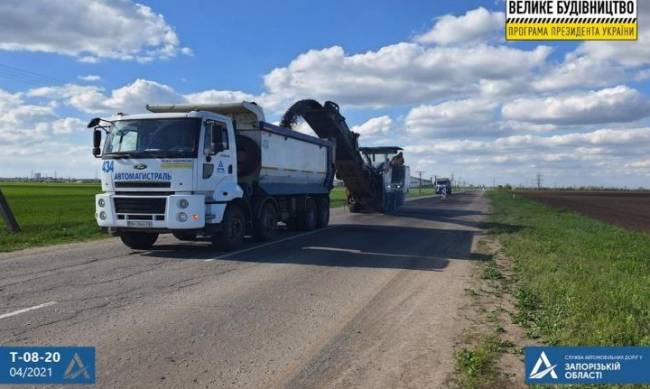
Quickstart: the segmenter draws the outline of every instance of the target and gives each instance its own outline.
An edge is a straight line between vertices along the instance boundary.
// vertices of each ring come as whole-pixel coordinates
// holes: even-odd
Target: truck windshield
[[[107,158],[137,157],[142,158],[195,158],[197,154],[201,120],[197,118],[171,118],[169,119],[152,119],[124,120],[116,121],[106,140],[103,156]]]

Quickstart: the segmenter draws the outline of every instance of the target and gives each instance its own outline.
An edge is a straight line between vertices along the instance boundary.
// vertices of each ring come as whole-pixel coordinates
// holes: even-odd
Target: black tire
[[[317,209],[316,228],[323,228],[328,226],[330,217],[330,202],[328,197],[322,197],[317,200]]]
[[[354,213],[360,213],[361,211],[361,207],[360,205],[356,203],[353,203],[348,205],[349,212]]]
[[[278,220],[276,208],[271,202],[266,202],[260,211],[258,216],[254,222],[254,238],[258,241],[266,241],[270,240],[275,236]]]
[[[158,233],[139,232],[131,231],[124,231],[120,233],[120,238],[123,243],[127,246],[132,249],[139,250],[146,250],[151,249],[158,237]]]
[[[317,209],[316,202],[311,198],[307,198],[305,204],[305,211],[300,212],[296,220],[297,224],[299,230],[306,231],[310,231],[315,229],[317,225]]]
[[[296,217],[291,217],[285,222],[288,229],[291,230],[297,230],[299,229]]]
[[[176,231],[171,234],[177,239],[183,241],[195,241],[196,239],[196,232],[190,231],[186,232],[184,231]]]
[[[240,246],[243,242],[246,229],[246,219],[243,211],[237,205],[229,205],[225,212],[221,225],[223,230],[213,237],[213,244],[222,249],[227,250],[231,250]]]

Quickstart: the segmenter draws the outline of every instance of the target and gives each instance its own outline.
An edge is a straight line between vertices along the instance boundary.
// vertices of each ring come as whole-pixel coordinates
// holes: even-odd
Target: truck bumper
[[[205,197],[201,195],[142,196],[105,194],[97,194],[96,199],[96,219],[99,226],[103,228],[118,229],[157,230],[184,230],[201,229],[205,227],[206,221]]]

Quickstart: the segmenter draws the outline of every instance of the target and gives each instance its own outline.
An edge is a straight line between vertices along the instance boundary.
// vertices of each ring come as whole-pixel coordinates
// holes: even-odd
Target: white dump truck
[[[334,179],[333,146],[332,142],[266,123],[262,109],[254,103],[243,102],[235,104],[185,105],[166,105],[146,106],[152,114],[122,115],[105,120],[94,118],[88,126],[95,128],[94,155],[102,158],[101,182],[103,193],[96,196],[96,218],[99,226],[118,235],[127,246],[136,249],[146,249],[152,247],[160,233],[170,232],[183,241],[208,237],[227,249],[237,247],[248,232],[260,240],[268,240],[273,236],[278,220],[298,229],[307,230],[328,226],[329,217],[329,194]],[[107,134],[102,151],[100,145],[102,130]]]
[[[124,244],[135,249],[150,249],[161,233],[171,233],[180,240],[209,240],[225,249],[231,249],[241,244],[246,234],[262,241],[272,239],[279,222],[284,222],[290,229],[309,230],[326,227],[329,222],[329,193],[332,188],[335,174],[344,181],[348,190],[348,204],[356,211],[386,211],[396,209],[403,200],[403,193],[408,187],[404,185],[403,160],[378,168],[365,159],[357,143],[358,135],[349,130],[336,104],[327,101],[324,106],[313,100],[301,100],[287,111],[280,126],[267,123],[262,108],[251,102],[222,104],[147,105],[147,114],[119,115],[108,119],[94,118],[87,126],[94,129],[94,156],[102,159],[101,172],[102,193],[96,196],[96,219],[100,227],[120,237]],[[291,129],[297,116],[302,116],[319,137],[306,135]],[[393,165],[403,173],[396,176],[388,173]]]

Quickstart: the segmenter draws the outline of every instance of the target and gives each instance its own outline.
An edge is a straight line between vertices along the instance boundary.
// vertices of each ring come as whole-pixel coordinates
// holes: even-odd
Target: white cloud
[[[393,128],[393,121],[388,115],[384,115],[379,117],[374,117],[359,125],[352,127],[351,130],[358,133],[362,136],[375,136],[388,135]]]
[[[640,27],[638,41],[632,42],[598,42],[594,41],[584,43],[576,50],[579,54],[588,56],[599,61],[612,61],[620,64],[626,67],[636,67],[646,65],[650,65],[650,27],[644,25],[643,21],[648,19],[639,18],[639,25]]]
[[[376,107],[422,103],[435,99],[478,91],[480,80],[507,80],[530,74],[531,70],[543,64],[550,53],[550,48],[544,46],[528,51],[503,46],[441,47],[428,48],[412,43],[399,43],[361,54],[346,55],[341,47],[336,46],[320,50],[312,50],[300,55],[285,67],[274,69],[263,78],[267,89],[266,102],[271,106],[278,106],[284,103],[309,96],[321,100],[332,100],[344,105]]]
[[[637,169],[643,169],[649,171],[650,171],[650,159],[641,159],[643,160],[639,160],[626,164],[626,167]]]
[[[650,65],[650,25],[644,22],[650,19],[650,2],[642,0],[638,2],[638,10],[639,30],[638,41],[631,41],[627,42],[623,41],[616,42],[596,41],[591,41],[583,43],[576,51],[578,54],[587,55],[596,60],[605,61],[612,61],[627,67],[636,67],[646,65]]]
[[[502,110],[502,114],[505,119],[534,123],[568,125],[577,125],[607,123],[620,123],[636,121],[650,115],[650,104],[647,97],[637,91],[626,86],[617,86],[617,87],[582,93],[575,93],[566,95],[538,98],[521,98],[505,104]]]
[[[248,101],[252,101],[256,99],[256,96],[240,91],[214,90],[207,90],[196,93],[186,94],[184,97],[188,103],[214,103],[212,104]]]
[[[455,172],[474,182],[491,183],[493,176],[497,183],[517,183],[530,184],[537,173],[543,172],[546,179],[553,179],[555,184],[572,185],[640,185],[637,175],[644,166],[647,159],[647,150],[650,146],[650,128],[634,128],[632,129],[602,129],[589,132],[576,132],[567,134],[550,136],[532,135],[517,135],[485,140],[449,139],[439,139],[419,142],[408,145],[405,154],[410,161],[416,160],[419,168],[434,174],[445,175]],[[649,173],[646,167],[643,174]]]
[[[102,80],[101,76],[97,75],[89,74],[90,75],[82,76],[78,76],[78,79],[84,81],[93,82]]]
[[[168,85],[154,81],[137,78],[134,82],[113,90],[107,94],[103,88],[96,86],[69,84],[61,86],[36,88],[29,91],[25,94],[30,97],[50,99],[56,101],[60,101],[82,112],[92,114],[110,115],[118,112],[131,113],[140,113],[146,111],[146,104],[183,103],[218,103],[246,101],[254,100],[255,96],[239,91],[229,91],[209,90],[184,95]]]
[[[436,105],[424,105],[416,107],[410,110],[405,121],[407,130],[410,134],[428,137],[465,137],[469,135],[478,136],[485,136],[494,132],[497,120],[496,116],[497,102],[485,99],[468,99],[447,101]]]
[[[0,89],[0,144],[3,148],[7,145],[22,142],[29,142],[42,139],[46,136],[49,129],[49,123],[57,118],[56,114],[51,106],[29,104],[22,100],[19,94],[12,94]]]
[[[634,80],[637,81],[644,81],[650,79],[650,69],[645,69],[638,71],[634,77]]]
[[[415,42],[423,44],[433,44],[446,45],[491,40],[498,32],[503,31],[505,20],[504,12],[492,12],[480,6],[479,8],[472,10],[461,16],[446,15],[438,18],[432,29],[423,34],[419,35],[414,38]]]
[[[0,5],[0,50],[19,51],[32,51],[54,53],[76,57],[82,62],[93,63],[103,58],[148,62],[153,60],[174,57],[178,52],[189,53],[189,49],[181,47],[178,37],[172,27],[165,21],[163,16],[154,12],[150,7],[127,0],[108,1],[104,0],[77,0],[55,1],[25,0],[4,0]]]
[[[77,118],[71,117],[65,117],[67,118],[58,119],[52,123],[52,129],[54,134],[70,134],[76,131],[81,131],[86,130],[86,124],[81,120]]]
[[[558,66],[550,65],[550,71],[538,78],[532,83],[535,89],[542,91],[560,90],[575,87],[583,88],[586,87],[599,87],[608,86],[623,81],[626,77],[625,70],[608,60],[602,60],[596,59],[590,56],[577,56],[573,53],[568,55],[563,63]]]

